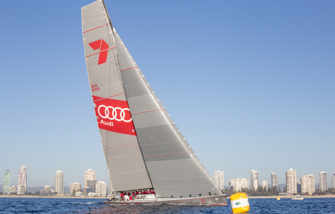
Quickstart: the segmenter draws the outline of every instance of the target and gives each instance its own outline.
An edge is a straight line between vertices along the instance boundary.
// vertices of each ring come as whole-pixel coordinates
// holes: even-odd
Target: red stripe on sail
[[[186,151],[188,152],[183,152],[177,153],[165,154],[153,155],[143,156],[146,157],[161,156],[175,155],[179,154],[183,154],[192,152],[194,151]]]
[[[114,47],[101,51],[98,52],[87,56],[85,58],[98,54],[103,52],[107,52],[109,50],[114,49],[117,47]]]
[[[151,110],[147,111],[135,113],[132,113],[132,115],[146,113],[154,111],[163,110],[166,108],[163,108],[159,109]]]
[[[84,32],[83,33],[83,34],[91,31],[102,27],[105,25],[102,25],[91,29]],[[104,24],[107,25],[109,24]]]
[[[130,70],[128,69],[138,68],[138,66],[134,66],[136,67],[132,67],[121,70],[121,71]]]

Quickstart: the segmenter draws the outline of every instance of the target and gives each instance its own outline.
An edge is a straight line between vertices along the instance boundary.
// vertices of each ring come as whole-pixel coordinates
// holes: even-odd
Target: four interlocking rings
[[[105,119],[107,118],[111,120],[121,121],[128,122],[132,121],[132,118],[128,119],[130,120],[125,120],[125,115],[126,117],[125,111],[128,110],[129,112],[129,108],[123,108],[123,109],[119,107],[115,107],[109,106],[108,107],[104,105],[100,105],[98,108],[98,112],[101,117]],[[103,106],[105,109],[104,114],[105,112],[105,116],[101,115],[100,110]],[[118,114],[117,110],[120,110],[120,118],[117,118]],[[112,110],[111,117],[110,116],[110,109]]]

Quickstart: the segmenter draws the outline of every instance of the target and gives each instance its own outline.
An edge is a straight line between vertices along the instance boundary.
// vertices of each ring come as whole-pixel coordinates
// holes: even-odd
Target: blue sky
[[[225,186],[231,179],[242,176],[250,179],[250,169],[259,171],[259,180],[270,180],[271,171],[276,172],[280,183],[284,183],[285,171],[291,168],[297,170],[298,177],[310,173],[317,176],[320,171],[328,171],[328,184],[331,174],[335,174],[335,95],[335,35],[334,18],[335,2],[330,0],[316,1],[227,1],[223,0],[163,1],[152,0],[140,1],[135,0],[117,1],[105,0],[106,4],[115,27],[154,90],[200,159],[211,174],[216,170],[225,171]],[[0,69],[1,75],[0,82],[2,89],[0,93],[0,180],[8,168],[11,172],[11,185],[17,185],[17,177],[20,166],[26,165],[28,174],[28,186],[54,185],[55,171],[60,170],[64,171],[65,187],[74,181],[84,183],[84,170],[91,168],[96,170],[98,180],[107,180],[107,172],[89,88],[82,41],[80,8],[92,2],[88,0],[76,1],[3,1],[0,9],[1,31]]]

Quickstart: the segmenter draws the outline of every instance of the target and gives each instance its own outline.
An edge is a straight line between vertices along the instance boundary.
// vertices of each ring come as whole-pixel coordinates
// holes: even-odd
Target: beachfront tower
[[[58,194],[62,194],[64,193],[63,180],[63,172],[59,170],[58,170],[55,175],[55,190]]]
[[[254,170],[251,170],[250,176],[251,176],[250,188],[252,189],[253,188],[255,190],[257,190],[258,186],[258,172]]]
[[[271,186],[274,187],[278,188],[278,181],[276,173],[272,172],[271,173]]]
[[[287,171],[286,172],[286,180],[287,194],[289,195],[296,194],[297,192],[297,180],[296,171],[291,168]]]
[[[222,171],[215,171],[214,174],[214,182],[217,187],[218,187],[221,192],[223,192],[224,184],[224,172]]]
[[[96,172],[91,169],[87,169],[89,170],[85,170],[85,181],[84,188],[87,188],[88,186],[87,181],[90,180],[96,180]]]
[[[21,166],[20,171],[19,169],[18,180],[17,193],[18,195],[22,195],[26,193],[27,183],[27,170],[25,166]]]
[[[10,193],[10,171],[8,170],[5,171],[5,176],[3,182],[3,193],[5,196],[5,194],[9,195]]]
[[[307,175],[303,175],[300,179],[301,183],[301,191],[303,194],[307,193],[311,195],[315,192],[315,176],[311,174]]]
[[[319,173],[319,190],[322,192],[327,190],[327,172],[322,171],[322,172]]]

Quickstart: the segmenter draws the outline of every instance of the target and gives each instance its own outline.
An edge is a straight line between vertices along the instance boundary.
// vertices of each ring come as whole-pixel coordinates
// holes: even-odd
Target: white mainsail
[[[207,196],[213,194],[220,194],[219,190],[214,184],[211,178],[171,118],[143,75],[114,28],[110,22],[102,0],[99,0],[87,6],[82,10],[84,43],[88,73],[99,128],[111,178],[115,191],[123,191],[132,189],[154,188],[158,197],[186,197]],[[136,180],[122,179],[122,177],[128,175]],[[135,158],[127,159],[130,152]],[[96,18],[97,13],[101,17],[99,23]],[[96,47],[92,47],[92,42],[96,42]],[[128,171],[123,171],[121,167],[125,167]]]
[[[110,177],[115,191],[122,191],[147,188],[153,188],[148,175],[138,143],[135,131],[128,107],[120,73],[116,51],[114,38],[106,11],[102,1],[97,1],[82,8],[82,25],[85,54],[87,68],[90,87],[91,89],[96,116]]]

